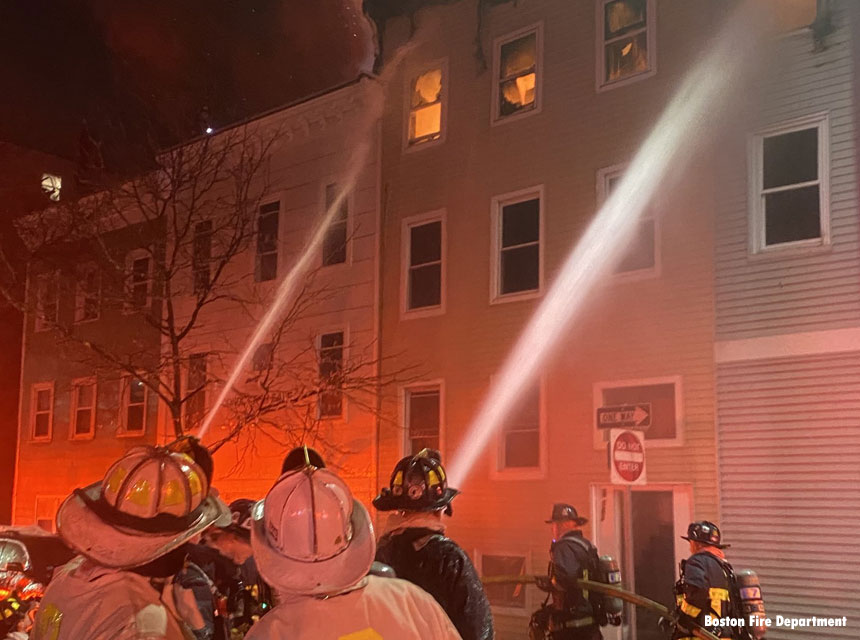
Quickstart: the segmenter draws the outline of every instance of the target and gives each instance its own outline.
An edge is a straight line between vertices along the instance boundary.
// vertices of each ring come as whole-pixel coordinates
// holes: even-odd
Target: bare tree
[[[18,223],[18,233],[27,249],[29,269],[28,294],[17,295],[14,264],[4,256],[7,276],[2,293],[55,339],[63,355],[83,364],[102,377],[117,376],[155,394],[167,410],[173,433],[178,436],[196,430],[203,418],[205,391],[218,388],[242,345],[223,340],[201,351],[200,332],[213,332],[227,314],[234,326],[254,326],[272,288],[257,286],[256,281],[274,279],[278,268],[266,260],[266,250],[278,241],[265,222],[264,198],[273,188],[270,169],[272,154],[281,140],[280,132],[242,126],[161,152],[151,169],[130,180],[109,184],[94,194],[31,214]],[[329,404],[346,397],[354,404],[374,412],[381,387],[411,379],[411,370],[401,370],[382,379],[373,345],[320,345],[302,333],[305,321],[337,293],[331,285],[321,285],[311,271],[264,343],[245,382],[237,386],[223,409],[228,428],[213,449],[254,429],[263,429],[288,444],[312,440]],[[297,338],[306,344],[296,349]]]

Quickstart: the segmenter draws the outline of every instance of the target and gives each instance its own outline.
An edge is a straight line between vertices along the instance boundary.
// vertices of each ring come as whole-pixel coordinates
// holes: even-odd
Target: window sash
[[[124,431],[128,433],[144,433],[146,429],[147,413],[148,388],[141,382],[141,391],[142,397],[139,399],[133,399],[134,387],[135,383],[140,381],[136,378],[128,378],[126,381],[125,400],[124,415]]]
[[[92,382],[81,382],[73,385],[73,419],[72,432],[73,436],[84,436],[94,434],[94,426],[96,407],[96,384]],[[84,388],[89,388],[89,399],[88,403],[83,403],[81,399],[81,393]]]
[[[54,401],[54,391],[53,386],[36,385],[32,388],[31,405],[31,437],[34,439],[50,439],[53,423]],[[45,408],[40,408],[42,398],[45,398]]]
[[[326,383],[333,377],[342,373],[344,358],[344,332],[334,332],[321,335],[319,353],[319,375],[322,381]],[[342,380],[337,380],[335,385],[331,388],[327,388],[319,394],[318,409],[320,417],[328,418],[341,416],[343,412]],[[328,341],[332,343],[324,346]]]

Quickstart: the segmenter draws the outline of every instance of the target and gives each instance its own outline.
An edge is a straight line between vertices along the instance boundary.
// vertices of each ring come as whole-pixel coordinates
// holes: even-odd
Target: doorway
[[[678,563],[688,555],[686,543],[681,539],[691,518],[692,490],[689,485],[665,485],[626,486],[592,485],[592,517],[594,541],[600,554],[609,554],[617,559],[621,568],[623,587],[668,606],[673,605],[673,586],[677,577]],[[622,627],[604,627],[602,631],[606,640],[663,640],[665,635],[657,626],[658,614],[625,603]]]

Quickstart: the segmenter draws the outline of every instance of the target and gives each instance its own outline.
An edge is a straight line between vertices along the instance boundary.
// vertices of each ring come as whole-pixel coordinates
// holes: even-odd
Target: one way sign
[[[644,402],[635,404],[601,407],[597,409],[597,427],[602,429],[617,428],[630,428],[645,429],[651,425],[651,402]]]

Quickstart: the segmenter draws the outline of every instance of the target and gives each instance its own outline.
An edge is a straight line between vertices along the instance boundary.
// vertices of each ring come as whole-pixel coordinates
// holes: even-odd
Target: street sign
[[[626,429],[611,429],[609,443],[610,457],[610,471],[612,484],[646,484],[645,461],[645,445],[643,432]]]
[[[597,409],[597,427],[606,429],[617,428],[628,428],[645,429],[651,426],[651,402],[643,402],[641,403],[601,407]]]

